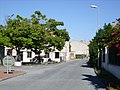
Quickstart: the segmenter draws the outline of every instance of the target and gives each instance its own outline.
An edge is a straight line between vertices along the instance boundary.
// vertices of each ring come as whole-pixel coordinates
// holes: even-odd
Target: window
[[[27,58],[31,58],[32,56],[32,52],[28,51],[30,52],[27,52]]]
[[[55,52],[55,58],[59,58],[59,52]]]

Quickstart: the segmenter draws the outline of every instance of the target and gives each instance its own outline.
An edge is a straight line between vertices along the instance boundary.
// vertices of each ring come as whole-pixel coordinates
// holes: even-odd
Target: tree
[[[70,40],[70,38],[68,32],[67,33],[66,29],[59,29],[56,27],[60,26],[63,26],[65,24],[62,22],[60,22],[53,19],[49,19],[47,23],[46,21],[46,29],[49,34],[49,36],[47,40],[48,40],[49,44],[48,46],[50,47],[55,46],[53,47],[61,51],[63,48],[65,44],[65,42]]]
[[[32,37],[33,45],[30,47],[34,49],[33,51],[35,52],[39,52],[40,54],[41,50],[43,50],[48,53],[49,52],[55,50],[55,49],[62,50],[65,44],[65,41],[69,41],[70,38],[68,32],[67,33],[66,29],[60,29],[56,28],[59,26],[63,26],[64,24],[63,22],[59,22],[54,19],[47,19],[45,15],[41,15],[43,14],[39,11],[35,11],[35,12],[31,17],[32,24],[32,28],[34,32],[33,32],[29,35],[32,35],[29,37]]]
[[[120,34],[118,32],[120,31],[115,28],[109,23],[110,24],[105,24],[102,30],[101,28],[96,34],[96,35],[91,41],[89,45],[90,59],[90,60],[92,64],[92,65],[96,67],[95,64],[96,61],[97,63],[98,59],[98,52],[100,56],[101,50],[102,50],[107,46],[111,47],[109,46],[114,45],[116,45],[117,48],[119,48],[119,44],[118,46]],[[99,53],[98,51],[99,49]],[[101,58],[100,59],[101,61]]]
[[[29,19],[25,18],[20,17],[22,16],[17,15],[15,19],[10,19],[12,18],[8,19],[6,27],[4,33],[5,31],[5,36],[9,37],[10,39],[10,43],[13,45],[9,47],[13,48],[11,49],[15,48],[17,52],[17,56],[19,56],[20,50],[21,49],[31,45],[32,43],[33,45],[31,38],[29,36],[30,24]]]
[[[90,42],[89,46],[88,44],[89,48],[89,51],[90,59],[89,59],[91,66],[96,67],[97,67],[98,57],[98,50],[99,48],[98,43],[96,39],[96,37],[94,37]]]
[[[0,46],[7,46],[11,47],[12,45],[10,42],[10,38],[8,37],[4,34],[5,28],[4,26],[0,25]]]
[[[4,30],[5,32],[5,27],[1,25],[0,26],[0,47],[1,51],[0,56],[1,64],[3,64],[2,60],[4,55],[3,53],[4,47],[4,46],[8,46],[9,47],[13,45],[10,43],[10,38],[6,36],[5,37]]]
[[[11,45],[11,46],[8,44],[6,45],[12,47],[10,48],[15,48],[17,51],[17,55],[19,56],[20,51],[23,47],[24,48],[30,49],[36,53],[40,54],[41,52],[41,50],[48,51],[50,51],[51,47],[54,47],[54,49],[62,50],[65,44],[65,41],[69,41],[70,38],[68,33],[65,29],[61,29],[61,30],[57,28],[57,26],[61,26],[65,24],[63,22],[59,22],[53,19],[47,19],[45,15],[41,15],[43,14],[39,11],[35,11],[34,14],[32,14],[30,19],[21,17],[22,16],[17,15],[15,19],[9,18],[7,21],[7,25],[5,27],[4,33],[6,37],[9,37],[9,42]]]

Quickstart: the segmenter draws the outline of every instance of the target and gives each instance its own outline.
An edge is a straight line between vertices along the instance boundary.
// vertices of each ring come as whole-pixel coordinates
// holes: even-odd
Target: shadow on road
[[[106,90],[106,87],[105,86],[100,80],[97,76],[93,76],[91,75],[81,74],[86,78],[81,79],[84,80],[90,81],[91,84],[95,86],[96,90],[97,89],[101,88]]]
[[[92,68],[89,61],[85,62],[87,63],[81,65],[81,67]]]

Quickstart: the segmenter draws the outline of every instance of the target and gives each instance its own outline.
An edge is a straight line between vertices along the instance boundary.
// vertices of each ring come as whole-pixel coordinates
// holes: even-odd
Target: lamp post
[[[100,12],[99,14],[100,8],[99,7],[95,5],[91,5],[91,8],[96,8],[97,10],[97,14],[98,26],[98,31],[100,28]]]
[[[91,8],[93,8],[97,9],[97,18],[98,30],[99,32],[100,26],[100,12],[99,14],[100,8],[99,7],[95,5],[91,5]],[[99,41],[98,43],[98,67],[101,67],[101,59],[99,57],[100,55],[99,50],[100,52],[99,45]]]

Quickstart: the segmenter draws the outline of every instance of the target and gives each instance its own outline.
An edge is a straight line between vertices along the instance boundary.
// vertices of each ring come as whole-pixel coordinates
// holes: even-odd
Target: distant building
[[[89,47],[88,46],[89,42],[81,41],[83,40],[77,41],[79,40],[74,40],[70,42],[71,48],[70,58],[73,59],[84,58],[88,58],[89,54]]]

